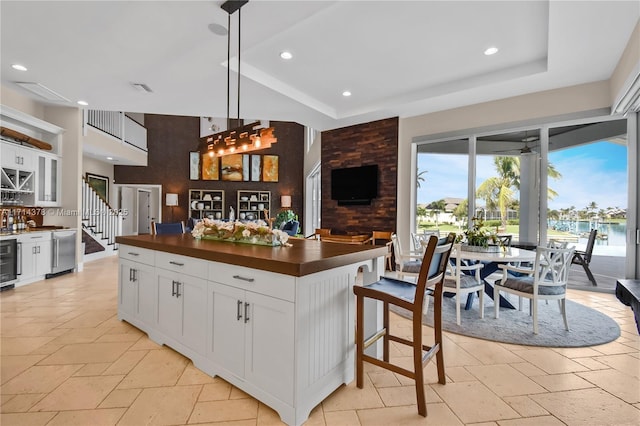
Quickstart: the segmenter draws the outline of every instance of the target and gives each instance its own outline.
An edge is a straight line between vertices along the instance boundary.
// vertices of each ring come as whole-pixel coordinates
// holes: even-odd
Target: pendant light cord
[[[241,75],[240,71],[241,63],[241,7],[238,11],[238,68],[237,73],[238,71],[237,96],[237,121],[236,125],[239,126],[240,124],[240,83]]]
[[[230,48],[231,42],[230,44],[231,22],[231,14],[228,14],[228,32],[227,55],[227,130],[231,129],[230,122]]]

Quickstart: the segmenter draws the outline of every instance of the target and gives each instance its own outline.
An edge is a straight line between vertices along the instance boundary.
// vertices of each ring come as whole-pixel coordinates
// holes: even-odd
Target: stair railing
[[[82,187],[82,219],[83,227],[90,230],[94,237],[106,245],[113,245],[113,249],[117,250],[116,236],[122,235],[123,212],[113,208],[83,178]]]

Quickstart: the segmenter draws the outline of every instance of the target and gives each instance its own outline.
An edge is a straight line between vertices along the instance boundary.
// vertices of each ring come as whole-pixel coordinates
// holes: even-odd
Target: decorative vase
[[[488,245],[487,247],[481,246],[462,244],[461,246],[461,250],[463,251],[478,252],[499,252],[501,248],[497,245]]]

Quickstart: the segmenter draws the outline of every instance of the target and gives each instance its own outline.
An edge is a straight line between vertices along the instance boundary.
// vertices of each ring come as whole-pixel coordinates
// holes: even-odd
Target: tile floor
[[[86,263],[83,272],[39,282],[0,294],[1,323],[1,407],[0,422],[3,426],[22,425],[184,425],[188,424],[243,425],[264,425],[281,424],[275,412],[221,379],[211,377],[194,368],[190,361],[167,347],[158,346],[137,329],[117,319],[117,257]],[[623,335],[613,343],[586,348],[564,349],[541,348],[502,344],[447,333],[444,344],[447,385],[438,385],[433,364],[426,366],[428,411],[427,419],[417,415],[413,381],[367,364],[366,387],[361,391],[352,383],[337,390],[312,412],[308,425],[394,425],[401,424],[460,425],[640,425],[640,341],[630,309],[618,302],[614,295],[571,290],[569,298],[604,312],[619,322]],[[393,325],[410,333],[408,320],[394,316]],[[410,359],[406,348],[393,346],[393,356]],[[431,335],[425,326],[425,336]]]

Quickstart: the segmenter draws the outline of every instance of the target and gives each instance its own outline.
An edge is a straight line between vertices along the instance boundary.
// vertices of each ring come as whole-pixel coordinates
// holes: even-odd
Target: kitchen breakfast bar
[[[300,425],[307,419],[311,410],[342,384],[352,382],[354,374],[354,330],[355,308],[352,288],[360,269],[363,283],[375,282],[384,272],[384,257],[387,247],[335,243],[291,238],[288,245],[275,247],[196,239],[189,234],[175,235],[151,235],[117,237],[119,249],[118,317],[146,332],[153,341],[169,346],[190,359],[196,367],[213,376],[219,376],[278,412],[282,420],[289,425]],[[373,332],[379,324],[378,308],[370,304],[366,317],[367,329]]]

